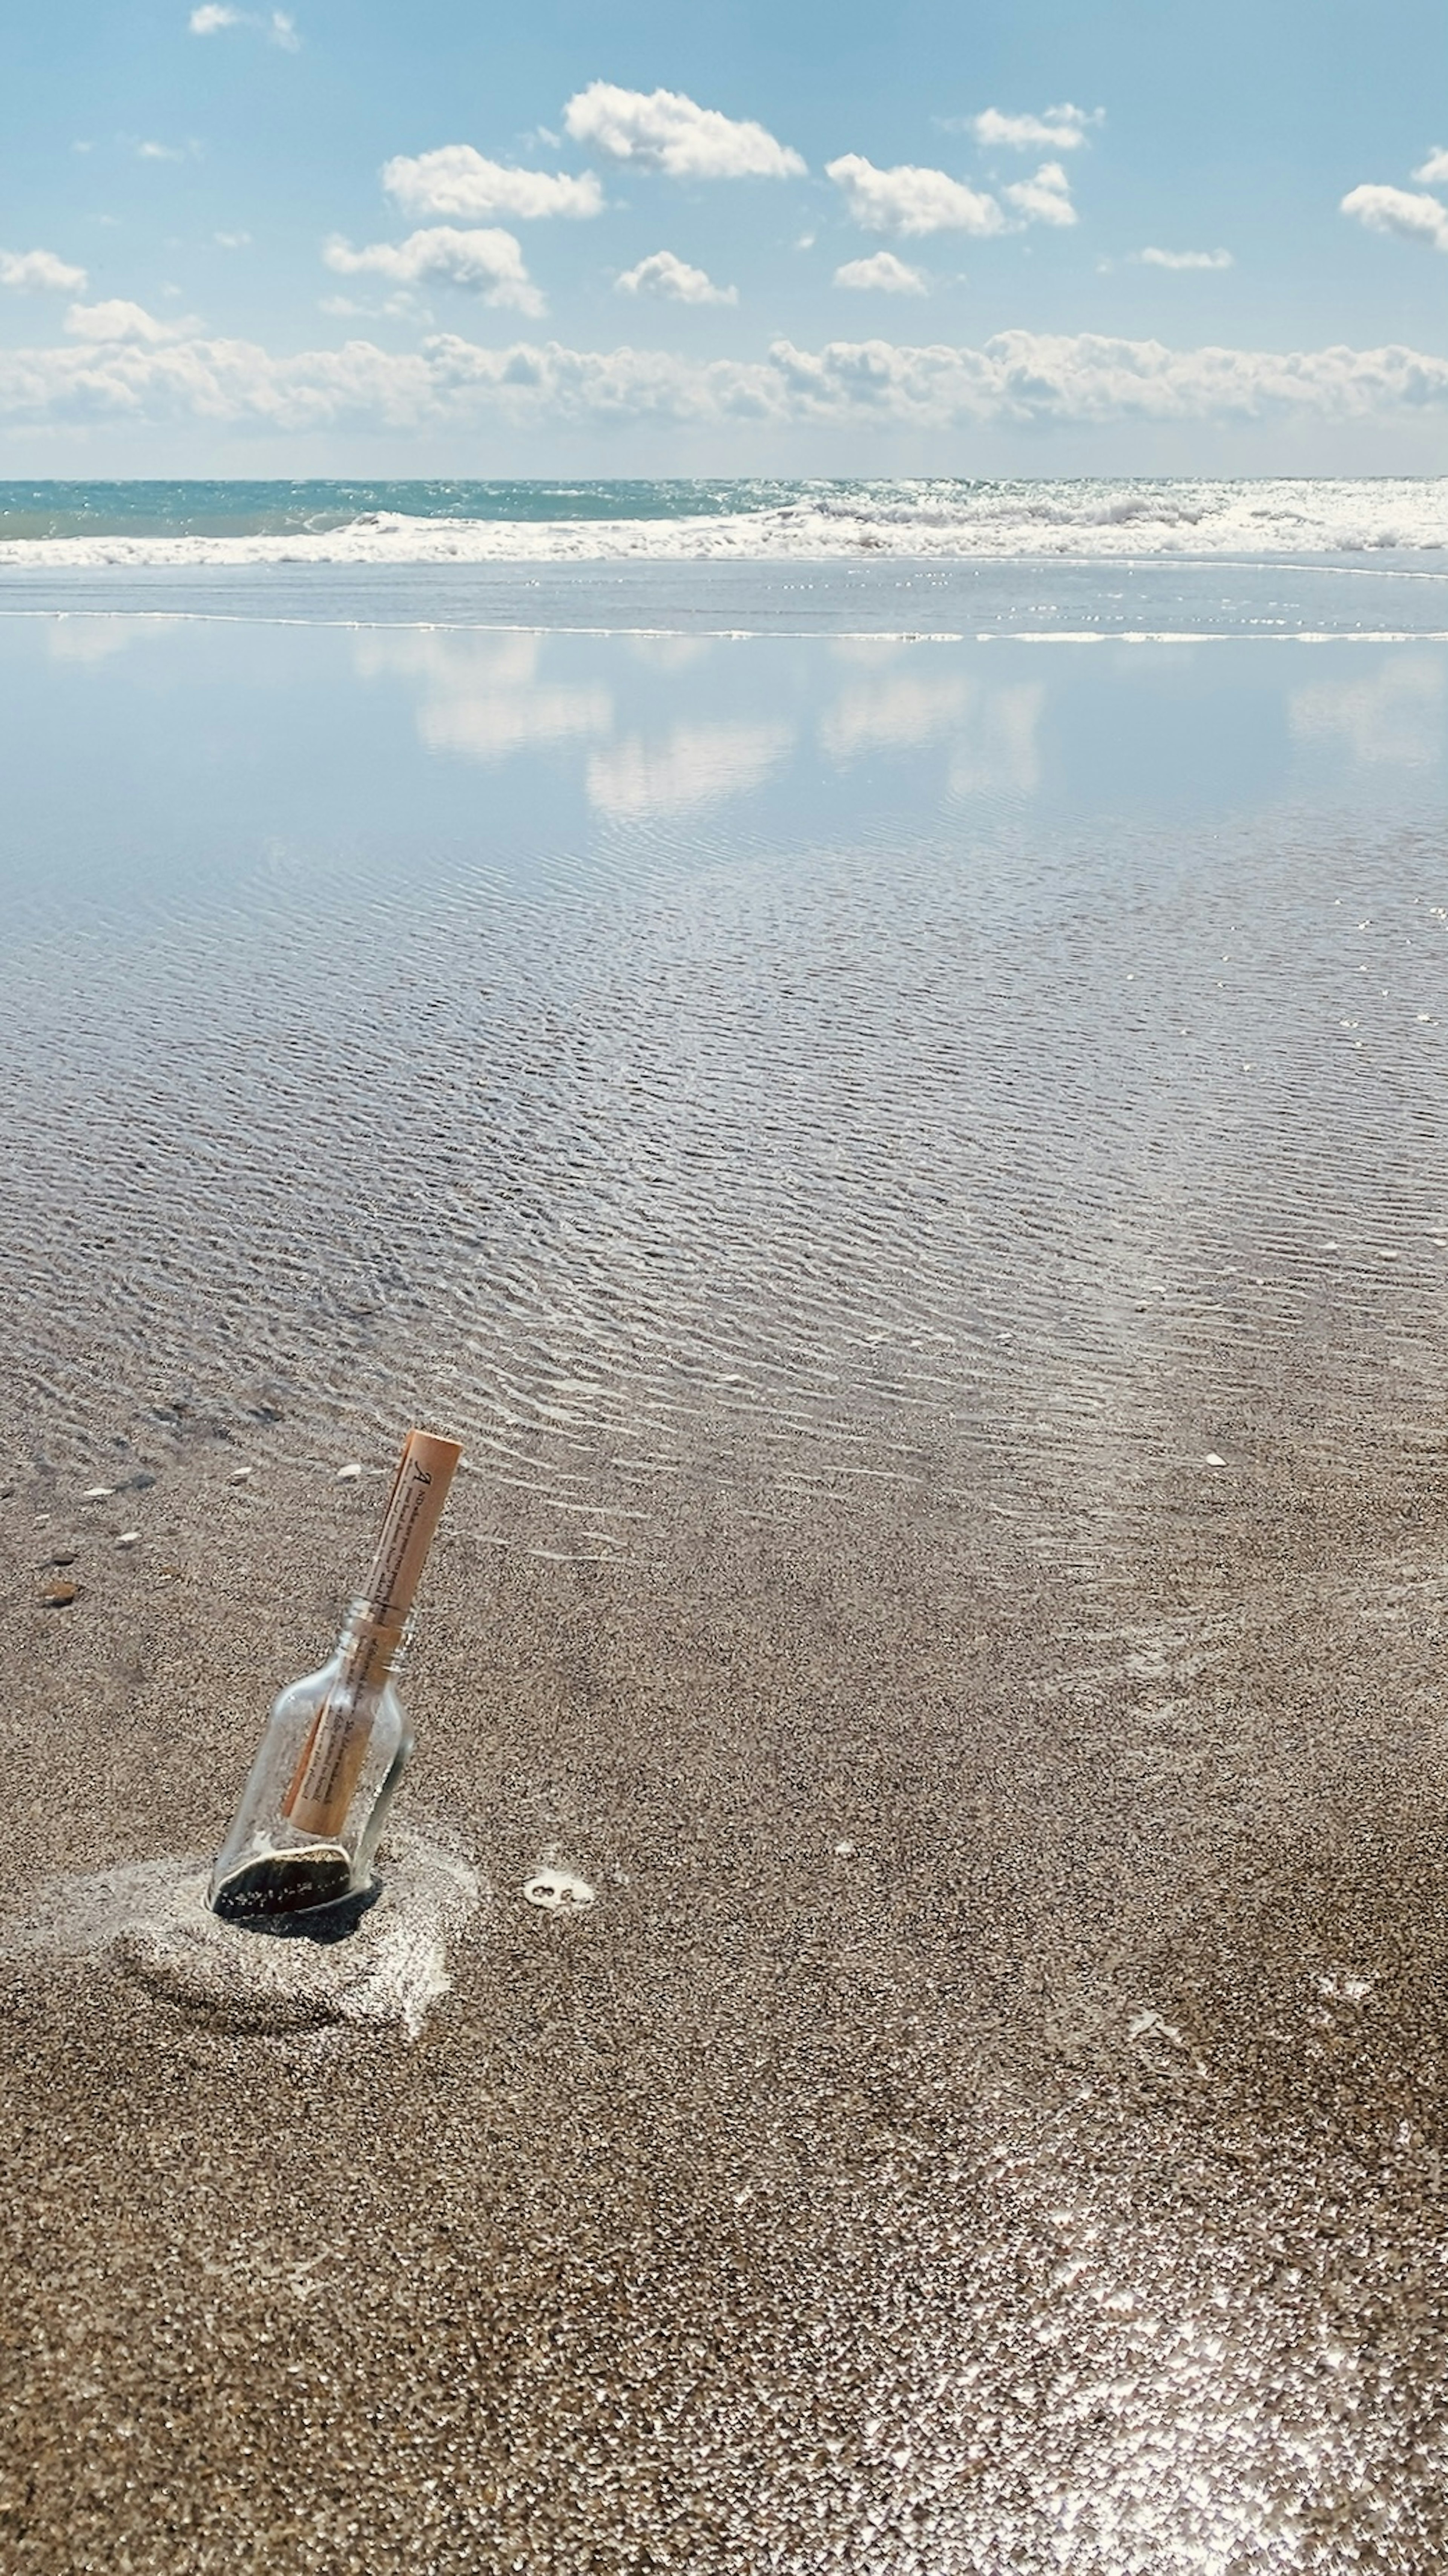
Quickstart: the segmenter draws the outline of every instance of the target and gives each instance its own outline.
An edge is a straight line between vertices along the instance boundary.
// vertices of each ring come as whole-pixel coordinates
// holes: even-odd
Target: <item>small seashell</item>
[[[1206,1453],[1204,1463],[1211,1467],[1218,1468],[1225,1466],[1226,1462],[1224,1458],[1215,1452]]]
[[[135,1529],[117,1535],[115,1542],[116,1546],[121,1549],[129,1549],[139,1544],[141,1533]]]
[[[238,1486],[250,1480],[254,1470],[249,1464],[233,1470],[228,1479],[229,1485]]]
[[[587,1882],[568,1872],[557,1869],[546,1869],[533,1874],[524,1884],[523,1893],[526,1900],[536,1907],[562,1914],[569,1914],[591,1907],[596,1893]]]
[[[96,1501],[110,1498],[114,1489],[108,1486],[98,1484],[86,1490],[80,1499],[84,1501]]]
[[[336,1473],[335,1482],[353,1482],[361,1479],[362,1469],[360,1462],[351,1462],[342,1466]]]

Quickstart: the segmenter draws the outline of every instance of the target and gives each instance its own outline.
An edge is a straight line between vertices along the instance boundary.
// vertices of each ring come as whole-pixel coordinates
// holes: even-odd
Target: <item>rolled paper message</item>
[[[282,1814],[300,1831],[317,1836],[336,1836],[344,1825],[365,1756],[376,1696],[386,1683],[461,1452],[460,1443],[414,1430],[408,1434],[397,1467],[373,1561],[362,1596],[364,1609],[352,1628],[349,1652],[337,1682],[318,1712],[282,1804]]]

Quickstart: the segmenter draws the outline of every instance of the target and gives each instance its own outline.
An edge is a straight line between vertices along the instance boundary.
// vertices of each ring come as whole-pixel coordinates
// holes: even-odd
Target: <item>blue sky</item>
[[[456,0],[295,0],[289,11],[222,0],[143,7],[59,0],[8,31],[0,199],[0,474],[210,473],[1437,471],[1448,426],[1448,16],[1426,0],[1153,0],[799,5],[461,7]]]

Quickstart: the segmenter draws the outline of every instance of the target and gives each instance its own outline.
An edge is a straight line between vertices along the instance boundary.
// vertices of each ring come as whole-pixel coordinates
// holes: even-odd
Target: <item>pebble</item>
[[[235,1469],[230,1475],[228,1481],[231,1486],[238,1486],[248,1481],[253,1473],[252,1467],[248,1465]]]
[[[137,1545],[140,1540],[141,1533],[135,1530],[118,1534],[115,1543],[119,1549],[129,1549]]]
[[[350,1482],[359,1480],[362,1473],[361,1462],[351,1462],[341,1467],[336,1473],[335,1481],[342,1482]]]
[[[86,1490],[80,1499],[87,1502],[111,1498],[114,1489],[105,1485],[96,1485]]]
[[[50,1583],[41,1591],[41,1606],[56,1608],[68,1606],[78,1598],[80,1587],[75,1581],[61,1578]]]
[[[55,1552],[46,1562],[49,1567],[60,1568],[69,1566],[76,1562],[78,1551],[73,1550]]]
[[[1223,1467],[1226,1463],[1225,1459],[1217,1453],[1210,1452],[1206,1454],[1204,1463],[1211,1467],[1218,1468]]]

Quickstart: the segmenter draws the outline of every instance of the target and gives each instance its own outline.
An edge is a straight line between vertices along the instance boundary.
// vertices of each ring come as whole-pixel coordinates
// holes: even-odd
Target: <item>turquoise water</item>
[[[65,539],[99,535],[195,537],[281,534],[331,530],[377,513],[417,519],[523,523],[625,519],[652,521],[764,511],[819,494],[858,495],[886,487],[782,480],[659,479],[647,480],[500,481],[496,480],[299,481],[189,480],[0,482],[0,540]]]
[[[665,478],[648,480],[213,481],[17,482],[0,484],[0,565],[15,565],[33,550],[57,561],[134,565],[141,562],[546,560],[597,557],[928,557],[940,560],[1188,558],[1419,555],[1441,560],[1448,538],[1448,482],[1437,478],[1202,480],[1164,478],[808,480]]]

